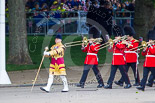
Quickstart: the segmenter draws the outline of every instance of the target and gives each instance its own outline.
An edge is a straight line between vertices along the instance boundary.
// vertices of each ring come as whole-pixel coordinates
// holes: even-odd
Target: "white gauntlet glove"
[[[44,51],[43,55],[45,56],[45,55],[49,56],[51,54],[48,52]]]

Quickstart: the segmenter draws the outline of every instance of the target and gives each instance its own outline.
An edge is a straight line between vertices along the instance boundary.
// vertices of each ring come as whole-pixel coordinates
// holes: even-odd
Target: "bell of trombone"
[[[88,41],[87,37],[84,37],[82,41],[83,44],[84,42],[84,45],[88,45]]]
[[[141,45],[144,47],[148,46],[147,45],[147,42],[146,41],[142,41]]]

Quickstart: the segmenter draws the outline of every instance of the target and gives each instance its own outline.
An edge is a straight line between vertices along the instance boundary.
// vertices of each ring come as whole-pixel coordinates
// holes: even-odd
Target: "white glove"
[[[45,51],[48,51],[50,49],[47,47],[45,47]]]
[[[44,54],[42,55],[46,55],[49,56],[51,54],[48,52],[44,51]]]

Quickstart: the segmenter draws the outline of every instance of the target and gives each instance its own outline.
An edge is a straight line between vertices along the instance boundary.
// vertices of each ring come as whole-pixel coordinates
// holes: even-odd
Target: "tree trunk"
[[[146,41],[147,37],[147,34],[149,30],[152,30],[155,25],[155,9],[154,5],[153,0],[136,0],[135,8],[135,12],[134,25],[137,35],[143,37]]]
[[[27,39],[26,22],[25,5],[25,1],[23,0],[8,0],[9,10],[9,54],[8,63],[11,64],[32,64],[32,61],[29,54],[28,49]]]

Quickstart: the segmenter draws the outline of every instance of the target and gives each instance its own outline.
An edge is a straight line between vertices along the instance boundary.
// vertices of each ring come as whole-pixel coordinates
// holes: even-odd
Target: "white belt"
[[[93,55],[97,56],[97,54],[93,53],[87,53],[87,55]]]
[[[126,53],[137,53],[134,51],[123,51]]]
[[[113,53],[113,55],[124,55],[121,53]]]
[[[146,55],[146,57],[155,57],[155,55]]]

